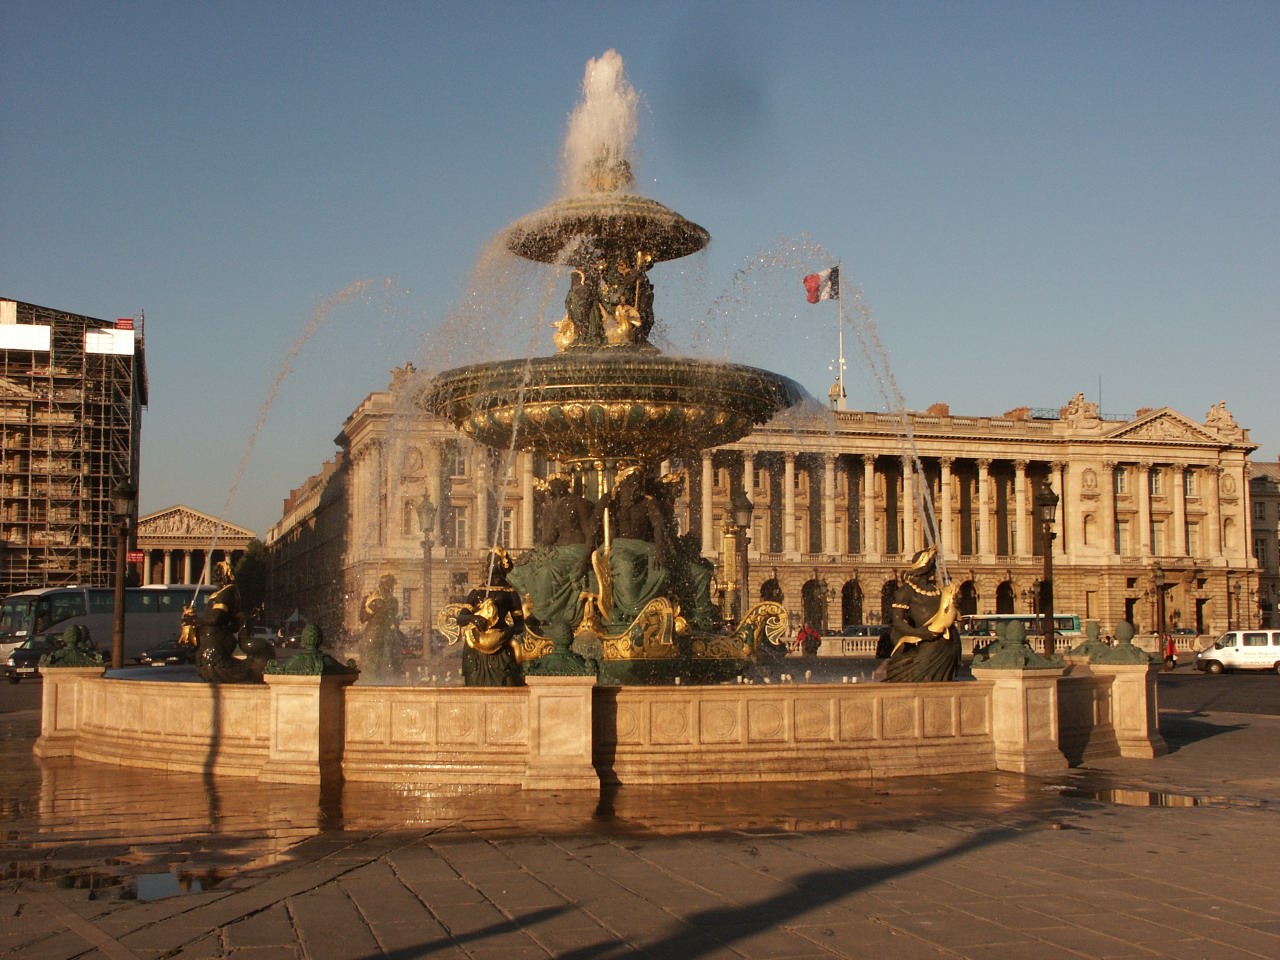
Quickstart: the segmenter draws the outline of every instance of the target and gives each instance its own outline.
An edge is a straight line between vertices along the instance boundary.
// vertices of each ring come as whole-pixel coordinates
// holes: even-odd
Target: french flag
[[[807,292],[807,301],[813,305],[823,300],[839,298],[839,267],[837,266],[804,277],[802,281]]]

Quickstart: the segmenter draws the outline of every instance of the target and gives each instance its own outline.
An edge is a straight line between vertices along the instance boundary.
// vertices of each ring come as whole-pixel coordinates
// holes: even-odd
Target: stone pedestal
[[[598,789],[599,778],[593,764],[593,691],[596,684],[596,677],[530,677],[525,678],[528,689],[529,742],[524,790]]]
[[[1029,774],[1051,774],[1067,769],[1068,763],[1058,743],[1059,724],[1058,719],[1057,684],[1063,673],[1062,668],[1034,669],[1001,668],[982,670],[982,679],[992,683],[992,720],[997,769]]]
[[[344,690],[357,679],[355,674],[305,675],[267,674],[264,678],[271,691],[269,759],[258,774],[258,780],[283,783],[319,783],[340,779],[344,739]]]
[[[1149,759],[1168,753],[1168,746],[1159,732],[1156,681],[1159,664],[1106,664],[1094,662],[1090,669],[1095,676],[1112,678],[1112,720],[1120,756]]]
[[[41,733],[33,748],[34,755],[43,758],[73,755],[79,727],[83,689],[81,681],[102,677],[105,668],[101,666],[85,667],[42,667],[42,710]]]

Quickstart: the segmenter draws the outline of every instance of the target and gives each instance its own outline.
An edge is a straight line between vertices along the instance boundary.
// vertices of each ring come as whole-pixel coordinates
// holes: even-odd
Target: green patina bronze
[[[1049,669],[1065,667],[1063,659],[1056,655],[1048,659],[1036,651],[1025,641],[1025,628],[1019,621],[1006,624],[996,624],[996,639],[982,649],[975,651],[972,668],[976,670],[989,669]]]
[[[264,669],[264,674],[303,676],[336,675],[348,675],[360,672],[351,661],[344,665],[320,649],[324,642],[323,634],[319,626],[309,623],[302,631],[301,640],[301,652],[285,660],[274,660],[267,663]]]
[[[1115,629],[1116,644],[1113,648],[1102,645],[1103,649],[1090,658],[1092,663],[1103,665],[1147,665],[1160,658],[1150,654],[1133,644],[1134,626],[1127,621],[1121,621]]]
[[[41,656],[39,663],[42,669],[48,667],[91,667],[104,665],[104,659],[101,653],[92,647],[88,629],[82,625],[72,625],[65,629],[60,638],[61,646],[49,653]]]

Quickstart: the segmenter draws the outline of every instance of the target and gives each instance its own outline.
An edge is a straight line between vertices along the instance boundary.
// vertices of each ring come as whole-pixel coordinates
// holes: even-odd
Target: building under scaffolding
[[[75,583],[109,587],[114,581],[117,544],[112,507],[112,491],[122,480],[138,481],[141,411],[148,401],[142,317],[111,322],[0,298],[0,487],[3,507],[0,521],[0,590],[7,593],[26,588]]]

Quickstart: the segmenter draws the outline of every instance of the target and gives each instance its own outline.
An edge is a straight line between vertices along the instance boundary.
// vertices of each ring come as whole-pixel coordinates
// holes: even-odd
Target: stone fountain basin
[[[461,431],[486,445],[506,449],[514,443],[519,450],[535,450],[560,461],[615,458],[630,461],[657,461],[678,454],[734,442],[782,411],[803,401],[808,395],[794,380],[771,372],[738,364],[661,355],[654,350],[621,347],[596,350],[573,350],[552,356],[474,364],[440,373],[416,399],[419,406],[450,421]]]

